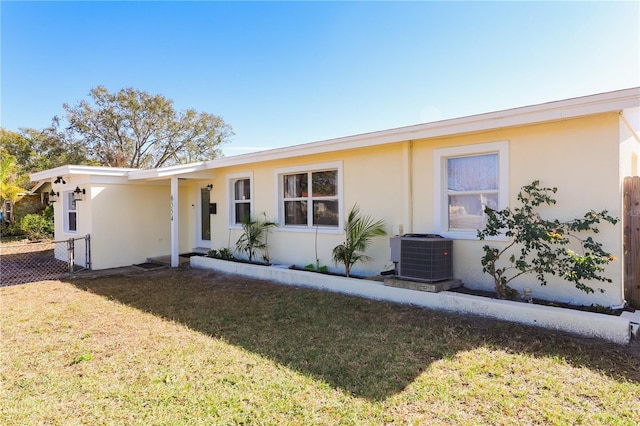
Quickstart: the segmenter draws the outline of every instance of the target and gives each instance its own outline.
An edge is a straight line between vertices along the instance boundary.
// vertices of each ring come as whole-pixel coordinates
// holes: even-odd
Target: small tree
[[[478,236],[481,240],[503,234],[510,238],[510,242],[502,249],[485,245],[482,259],[483,271],[493,277],[497,294],[501,298],[517,295],[517,291],[508,286],[511,281],[524,274],[534,273],[542,286],[547,284],[546,276],[556,274],[573,283],[579,289],[588,293],[595,291],[583,282],[591,280],[611,282],[609,278],[602,275],[605,265],[617,259],[604,250],[601,243],[595,241],[591,236],[581,237],[577,234],[585,232],[598,233],[597,224],[603,221],[615,224],[619,220],[610,216],[606,210],[601,212],[589,211],[581,218],[564,222],[542,219],[535,209],[542,204],[551,205],[557,203],[552,196],[558,189],[542,187],[537,180],[523,187],[517,196],[522,206],[512,210],[508,208],[499,211],[486,207],[487,223],[485,229],[478,231]],[[572,241],[579,246],[580,254],[567,247]]]
[[[384,220],[375,221],[371,216],[361,216],[359,207],[356,203],[349,213],[348,218],[344,226],[346,237],[346,241],[335,247],[332,252],[332,257],[336,265],[340,263],[345,265],[346,276],[349,277],[352,266],[358,261],[368,261],[372,259],[363,253],[370,245],[373,237],[386,235]]]
[[[277,225],[273,222],[266,219],[266,214],[264,220],[257,219],[253,220],[247,215],[242,222],[243,233],[237,241],[236,244],[236,249],[247,254],[251,263],[258,252],[262,252],[264,260],[268,262],[269,260],[267,249],[267,237],[269,230]]]

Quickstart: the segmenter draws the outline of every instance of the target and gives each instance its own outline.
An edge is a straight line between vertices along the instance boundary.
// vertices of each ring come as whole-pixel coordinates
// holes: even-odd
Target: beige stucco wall
[[[94,269],[99,269],[141,263],[154,256],[166,255],[170,253],[170,192],[168,186],[157,184],[97,184],[92,185],[91,207],[93,211],[92,244],[92,259]]]
[[[87,190],[84,200],[77,203],[78,228],[76,233],[64,232],[63,202],[59,201],[54,205],[55,229],[55,238],[59,241],[91,235],[92,269],[103,269],[130,265],[144,262],[151,257],[170,255],[171,241],[170,180],[130,182],[122,179],[118,182],[87,176],[66,177],[67,185],[54,187],[62,194],[78,186]],[[191,181],[179,181],[179,253],[189,252],[196,246],[195,237],[195,214],[194,209],[196,184]],[[61,249],[56,257],[66,261],[66,253]]]
[[[621,218],[618,141],[618,114],[607,114],[559,122],[514,128],[457,137],[414,142],[414,178],[416,182],[424,182],[422,186],[415,185],[414,196],[414,232],[429,232],[433,227],[433,181],[431,168],[420,166],[432,163],[433,149],[438,148],[499,141],[509,141],[509,202],[512,207],[517,205],[517,195],[521,187],[537,179],[545,186],[558,186],[557,204],[550,208],[541,210],[544,217],[566,220],[581,216],[591,209],[598,211],[606,209],[614,216]],[[622,262],[618,261],[608,266],[608,273],[614,283],[594,283],[594,287],[605,288],[605,294],[587,295],[569,284],[551,279],[548,286],[540,286],[533,276],[525,276],[512,283],[515,288],[532,287],[534,296],[585,304],[618,304],[622,299]],[[470,287],[491,289],[492,284],[490,277],[482,272],[480,261],[484,242],[469,240],[456,240],[454,246],[454,273]],[[614,226],[602,226],[597,239],[605,244],[605,248],[621,259],[621,225]],[[491,245],[499,246],[504,243],[492,241]]]
[[[53,184],[52,189],[59,194],[59,200],[53,204],[54,214],[54,237],[56,241],[66,241],[72,238],[80,238],[91,232],[92,226],[92,222],[91,217],[92,211],[89,193],[84,196],[84,201],[80,201],[76,203],[77,220],[77,228],[76,232],[71,232],[65,231],[65,219],[64,214],[65,210],[64,205],[66,201],[65,199],[68,193],[74,191],[76,187],[87,190],[90,186],[90,176],[74,176],[72,177],[65,177],[65,184]],[[55,251],[56,258],[67,262],[67,256],[66,247],[63,249],[61,244]]]
[[[216,170],[211,200],[218,203],[218,214],[212,217],[212,248],[234,247],[241,230],[228,227],[228,192],[226,175],[237,173],[253,173],[254,214],[266,213],[273,220],[276,213],[276,169],[281,168],[328,162],[342,162],[344,187],[342,208],[345,214],[357,201],[363,213],[385,220],[390,234],[393,225],[403,225],[404,232],[434,233],[434,186],[433,159],[434,149],[507,140],[509,148],[509,203],[515,207],[519,188],[538,178],[544,186],[558,186],[557,204],[542,215],[567,221],[592,209],[597,210],[607,209],[614,216],[621,217],[619,168],[620,152],[619,115],[612,113],[559,122],[512,128],[453,137],[422,140],[266,162]],[[534,296],[585,304],[615,305],[622,301],[622,262],[618,261],[609,266],[607,272],[614,283],[593,283],[605,290],[604,294],[588,295],[559,280],[550,280],[548,287],[539,286],[534,277],[524,277],[513,283],[516,288],[533,287]],[[269,252],[272,262],[302,266],[315,261],[315,232],[292,232],[281,227],[269,234]],[[480,260],[484,243],[473,239],[462,239],[454,242],[454,275],[470,287],[491,289],[491,278],[482,272]],[[390,267],[388,238],[377,238],[367,254],[373,258],[374,262],[357,264],[353,273],[374,274]],[[319,233],[318,238],[318,255],[321,263],[336,269],[331,260],[331,249],[344,240],[341,233]],[[610,252],[621,259],[622,233],[620,223],[616,227],[603,225],[598,238]],[[406,179],[408,169],[411,180]],[[505,243],[491,242],[497,246]]]
[[[520,187],[538,178],[544,186],[558,186],[557,203],[552,209],[543,209],[542,216],[564,220],[575,218],[590,210],[607,210],[614,216],[621,217],[621,177],[632,168],[631,156],[638,153],[638,143],[622,129],[617,112],[557,122],[510,128],[451,137],[409,141],[358,149],[324,153],[222,168],[199,173],[198,178],[179,180],[179,252],[188,252],[201,245],[197,242],[199,190],[209,183],[213,184],[210,201],[217,204],[217,214],[211,215],[212,237],[210,248],[234,247],[242,231],[236,226],[229,226],[229,175],[251,174],[253,184],[253,215],[265,214],[269,219],[277,221],[277,169],[310,166],[322,163],[340,163],[343,184],[341,208],[344,216],[356,202],[363,213],[385,220],[390,235],[395,225],[401,225],[405,233],[434,233],[435,187],[442,184],[434,176],[434,150],[438,149],[504,141],[508,144],[509,204],[515,207]],[[129,182],[123,177],[118,183],[87,176],[70,177],[65,187],[56,186],[56,191],[72,190],[78,185],[89,190],[85,200],[78,204],[78,236],[92,233],[93,268],[100,269],[143,262],[150,257],[170,254],[170,180]],[[317,252],[320,263],[334,270],[344,270],[331,262],[331,249],[345,239],[340,228],[330,232],[319,231],[317,238],[314,229],[299,231],[279,227],[268,235],[271,263],[302,266],[315,262]],[[512,284],[514,288],[532,287],[534,297],[584,304],[616,305],[622,301],[622,261],[616,261],[606,269],[614,283],[592,283],[606,292],[588,295],[557,279],[551,279],[546,287],[540,286],[533,276],[522,277]],[[481,261],[483,242],[472,239],[454,239],[454,275],[471,288],[492,289],[491,278],[482,272]],[[353,274],[373,275],[392,267],[389,257],[389,237],[378,237],[367,253],[374,261],[356,264]],[[614,256],[622,259],[622,226],[603,225],[597,237]],[[56,204],[56,239],[70,238],[63,231],[62,203]],[[491,241],[490,245],[501,246],[505,242]]]
[[[228,227],[228,208],[229,190],[226,177],[228,174],[253,173],[254,215],[265,213],[270,220],[274,220],[276,215],[276,170],[280,168],[338,162],[342,163],[344,188],[343,195],[343,209],[345,213],[357,202],[364,214],[372,214],[377,218],[384,218],[388,225],[388,232],[391,232],[391,225],[402,221],[401,168],[401,145],[391,145],[372,149],[328,153],[285,160],[274,161],[217,170],[212,193],[212,201],[218,203],[218,214],[212,217],[212,248],[230,247],[235,250],[235,243],[242,233],[238,227]],[[272,262],[279,263],[294,264],[300,266],[316,262],[316,232],[312,229],[305,231],[292,231],[279,226],[268,235],[269,255]],[[369,264],[358,264],[353,272],[368,274],[379,272],[380,268],[386,266],[391,267],[388,257],[388,238],[377,238],[368,255],[377,260]],[[335,268],[331,261],[331,249],[343,241],[344,237],[341,228],[333,232],[319,232],[317,242],[317,251],[320,264]]]
[[[147,185],[133,184],[120,185],[104,184],[94,184],[92,188],[92,198],[91,203],[93,212],[92,243],[92,256],[94,268],[99,269],[145,262],[148,257],[165,255],[169,253],[170,243],[170,194],[168,186],[156,184]]]

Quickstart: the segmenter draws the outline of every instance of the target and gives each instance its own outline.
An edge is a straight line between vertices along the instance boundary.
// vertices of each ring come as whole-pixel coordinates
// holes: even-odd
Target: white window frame
[[[344,213],[343,188],[343,164],[341,160],[335,162],[319,163],[275,169],[276,191],[276,216],[279,226],[275,229],[279,232],[285,231],[300,232],[315,232],[317,227],[318,232],[339,234],[343,233]],[[337,226],[313,225],[313,198],[311,194],[306,199],[311,203],[308,209],[307,225],[285,225],[284,216],[285,212],[284,205],[284,197],[283,176],[291,174],[309,173],[336,170],[337,174],[336,180],[337,190],[338,212],[339,217]],[[311,186],[311,179],[309,183]]]
[[[62,193],[63,207],[63,229],[65,233],[70,234],[77,234],[78,232],[79,219],[78,206],[78,201],[73,201],[74,191],[66,191]],[[71,230],[70,227],[69,213],[75,213],[75,226],[76,230]],[[70,201],[74,204],[75,209],[70,209]]]
[[[460,239],[477,239],[477,230],[465,230],[449,229],[449,206],[447,186],[448,178],[448,172],[447,163],[448,159],[457,157],[476,156],[490,154],[498,154],[498,209],[508,208],[509,202],[509,141],[497,141],[487,143],[435,149],[433,159],[434,181],[434,232],[447,238]],[[495,239],[507,239],[504,237],[499,237]]]
[[[235,212],[235,207],[236,203],[235,196],[235,183],[240,180],[249,180],[250,190],[250,198],[249,202],[250,208],[249,207],[251,218],[254,214],[254,189],[253,172],[246,172],[244,173],[235,173],[227,175],[228,205],[228,227],[231,229],[239,229],[242,227],[240,223],[236,223]]]

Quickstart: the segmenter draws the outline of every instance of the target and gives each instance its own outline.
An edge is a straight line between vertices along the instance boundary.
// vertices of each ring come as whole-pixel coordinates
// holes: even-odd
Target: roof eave
[[[76,165],[66,165],[55,168],[30,174],[30,178],[32,182],[37,182],[51,180],[57,178],[58,176],[65,177],[73,175],[84,175],[103,176],[118,177],[127,176],[127,174],[138,169],[90,166]]]
[[[164,179],[192,174],[207,169],[206,162],[197,162],[195,163],[191,163],[157,168],[155,169],[133,170],[128,175],[129,180],[143,180]]]
[[[228,157],[207,161],[207,168],[214,168],[314,154],[332,151],[353,149],[411,140],[450,136],[481,131],[496,130],[501,128],[541,123],[622,110],[627,108],[640,106],[640,87],[617,91],[505,110],[445,120],[340,138]]]
[[[174,177],[206,177],[202,172],[218,168],[337,151],[341,151],[412,140],[451,136],[482,131],[495,130],[508,127],[528,125],[617,111],[640,106],[640,87],[621,90],[486,113],[362,134],[240,155],[215,159],[207,161],[145,170],[88,166],[64,166],[31,174],[32,181],[48,180],[60,176],[79,174],[110,176],[125,176],[130,180],[156,180]]]

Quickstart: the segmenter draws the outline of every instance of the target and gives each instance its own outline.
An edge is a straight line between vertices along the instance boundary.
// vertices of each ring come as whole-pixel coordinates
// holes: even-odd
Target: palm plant
[[[345,242],[335,247],[332,252],[332,258],[336,265],[341,264],[345,265],[346,276],[349,277],[351,268],[356,262],[361,261],[366,262],[372,259],[363,253],[371,244],[373,237],[386,235],[384,220],[379,220],[375,221],[371,216],[361,216],[359,205],[355,204],[352,208],[345,223],[344,227],[346,238]]]
[[[27,191],[17,184],[19,178],[18,169],[19,167],[15,156],[11,155],[6,149],[0,147],[0,201],[9,200],[16,201],[19,193]]]
[[[243,233],[237,241],[236,244],[236,249],[240,252],[246,253],[251,263],[258,252],[262,252],[266,261],[268,261],[267,248],[267,235],[270,229],[276,226],[276,223],[267,220],[265,215],[265,220],[257,219],[252,220],[249,215],[243,219],[242,224]]]

